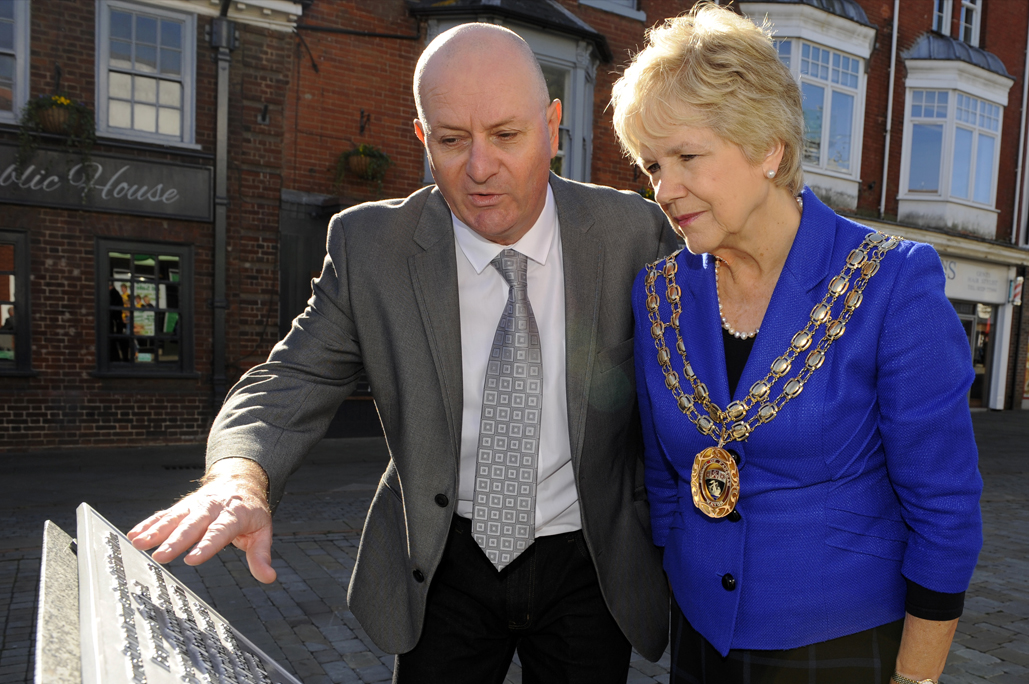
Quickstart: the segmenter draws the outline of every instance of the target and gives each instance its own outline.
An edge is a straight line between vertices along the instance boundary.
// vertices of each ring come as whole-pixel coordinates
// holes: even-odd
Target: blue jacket
[[[771,422],[757,426],[746,442],[729,444],[740,456],[740,521],[708,518],[693,505],[689,480],[694,456],[715,441],[701,434],[677,407],[657,360],[641,272],[634,285],[636,375],[646,452],[646,475],[655,544],[664,547],[664,565],[676,598],[691,624],[724,655],[732,648],[787,649],[836,638],[903,618],[906,578],[935,591],[953,593],[966,591],[982,544],[979,502],[982,486],[967,400],[973,376],[968,339],[944,291],[945,280],[939,257],[930,245],[905,241],[884,256],[843,336],[832,345],[822,366]],[[837,215],[805,188],[803,218],[733,399],[742,399],[807,322],[811,310],[825,295],[829,280],[842,270],[846,256],[871,230]],[[682,332],[690,362],[716,404],[724,409],[730,400],[711,256],[679,253],[677,281],[682,291]],[[691,392],[670,326],[664,334],[685,391]],[[663,275],[656,282],[664,323],[671,319]],[[807,353],[800,353],[791,372],[773,386],[772,397],[800,370]],[[736,580],[732,590],[722,586],[727,573]]]

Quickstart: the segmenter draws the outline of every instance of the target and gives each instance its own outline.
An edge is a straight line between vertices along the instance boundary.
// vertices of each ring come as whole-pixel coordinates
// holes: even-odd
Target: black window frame
[[[166,378],[175,377],[195,378],[200,376],[194,369],[195,351],[194,328],[194,246],[190,244],[97,237],[95,246],[96,282],[95,300],[96,306],[96,360],[97,368],[94,375],[98,377]],[[109,334],[111,330],[111,310],[109,294],[109,284],[112,280],[110,258],[110,252],[176,256],[179,260],[178,300],[180,305],[175,310],[179,315],[178,323],[179,359],[177,363],[141,363],[112,360]],[[160,278],[154,278],[155,287],[163,283]],[[155,338],[162,338],[163,334],[158,333]]]
[[[32,366],[31,327],[32,315],[30,285],[31,281],[30,272],[29,238],[27,232],[0,228],[0,243],[14,245],[15,299],[12,304],[16,307],[15,357],[13,361],[0,358],[0,376],[37,375]],[[6,300],[0,306],[9,306]],[[17,350],[26,350],[19,354]]]

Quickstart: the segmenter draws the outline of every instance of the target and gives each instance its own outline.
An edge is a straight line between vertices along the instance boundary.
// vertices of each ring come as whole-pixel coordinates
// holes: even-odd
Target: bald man
[[[324,434],[337,408],[364,372],[370,382],[391,455],[368,514],[348,594],[349,607],[376,645],[396,656],[395,683],[502,683],[517,648],[525,682],[625,683],[632,644],[651,661],[660,658],[666,643],[668,598],[658,550],[651,543],[632,361],[631,285],[639,268],[674,249],[674,234],[658,208],[637,195],[563,180],[549,171],[558,147],[561,102],[549,100],[543,75],[529,46],[512,31],[488,24],[467,24],[445,32],[428,46],[416,66],[414,132],[425,147],[435,183],[406,198],[361,205],[332,217],[324,266],[308,306],[265,363],[249,371],[231,391],[208,437],[208,473],[202,489],[138,525],[129,535],[138,549],[161,545],[152,557],[163,563],[188,550],[185,562],[198,565],[231,542],[244,550],[255,578],[270,583],[271,516],[288,476]]]

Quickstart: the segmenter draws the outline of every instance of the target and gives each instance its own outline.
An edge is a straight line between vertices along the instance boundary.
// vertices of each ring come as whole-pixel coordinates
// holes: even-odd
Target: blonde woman
[[[672,681],[710,684],[938,682],[981,544],[980,482],[966,395],[973,377],[967,340],[946,296],[941,264],[932,247],[883,235],[837,215],[803,185],[801,161],[803,122],[799,88],[777,56],[768,31],[725,8],[704,5],[651,31],[647,45],[615,85],[613,103],[616,130],[626,151],[650,177],[657,199],[687,248],[644,269],[635,283],[636,373],[646,447],[647,476],[654,542],[664,550],[664,567],[673,590]]]

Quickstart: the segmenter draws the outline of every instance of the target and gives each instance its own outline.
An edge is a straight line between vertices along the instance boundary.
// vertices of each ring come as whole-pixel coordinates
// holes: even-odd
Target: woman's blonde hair
[[[648,43],[613,86],[612,101],[614,125],[625,154],[638,160],[643,142],[670,136],[682,125],[710,127],[723,139],[737,145],[752,164],[759,164],[779,142],[785,150],[773,182],[797,195],[803,187],[801,156],[803,140],[803,114],[800,90],[786,66],[780,60],[767,24],[760,27],[728,8],[702,2],[688,12],[648,31]]]

